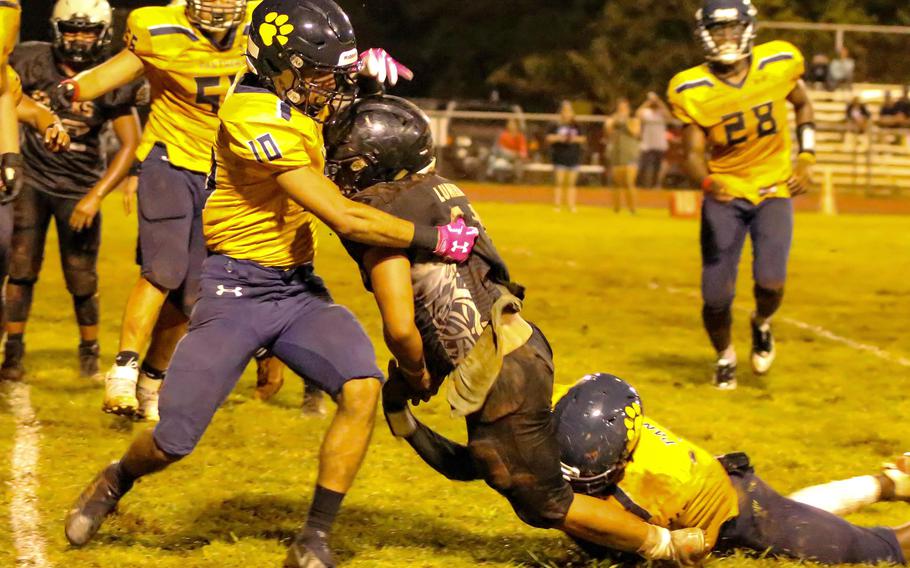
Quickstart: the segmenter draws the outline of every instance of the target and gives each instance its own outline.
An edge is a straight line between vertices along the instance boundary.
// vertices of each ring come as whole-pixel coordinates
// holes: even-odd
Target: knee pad
[[[779,308],[782,302],[784,291],[783,287],[773,288],[768,288],[756,284],[754,287],[754,294],[756,301],[756,312],[759,317],[764,318],[770,318]]]
[[[33,279],[16,279],[10,278],[8,284],[16,286],[20,290],[14,291],[9,285],[7,288],[5,305],[6,309],[6,319],[11,322],[24,322],[28,320],[29,313],[32,302],[35,280]]]
[[[93,294],[81,296],[74,295],[73,298],[74,309],[78,325],[83,327],[97,325],[99,321],[99,304],[97,294]]]
[[[96,294],[98,287],[98,276],[95,267],[94,260],[70,257],[64,261],[64,275],[67,288],[71,295],[81,297],[88,297]]]

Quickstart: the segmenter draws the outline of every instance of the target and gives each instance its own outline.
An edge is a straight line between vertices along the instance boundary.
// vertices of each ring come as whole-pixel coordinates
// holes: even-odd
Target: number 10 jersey
[[[143,161],[156,143],[166,145],[170,162],[175,166],[202,173],[209,171],[211,148],[219,124],[217,113],[221,103],[238,71],[245,67],[244,57],[252,11],[259,2],[249,2],[244,20],[230,31],[220,45],[216,45],[203,31],[192,25],[185,15],[185,6],[149,7],[136,9],[129,15],[125,40],[127,47],[142,60],[151,89],[151,113],[136,155]]]
[[[668,96],[674,115],[685,124],[698,124],[708,135],[708,167],[712,177],[725,186],[729,193],[757,204],[769,197],[790,197],[786,182],[792,174],[791,139],[787,98],[796,86],[804,72],[804,58],[796,47],[784,41],[774,41],[754,47],[748,73],[740,84],[733,84],[716,77],[706,63],[679,73],[670,82]]]

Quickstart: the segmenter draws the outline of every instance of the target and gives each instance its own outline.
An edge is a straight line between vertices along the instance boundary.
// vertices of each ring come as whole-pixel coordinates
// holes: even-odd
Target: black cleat
[[[716,364],[713,380],[714,386],[720,390],[735,390],[737,387],[737,382],[735,374],[736,370],[736,364],[731,362],[726,359],[719,359]]]
[[[751,364],[754,373],[758,375],[763,375],[769,371],[776,355],[773,335],[769,324],[764,330],[756,323],[754,313],[751,320],[752,340]]]
[[[68,541],[74,546],[82,546],[89,542],[97,532],[106,517],[114,511],[120,499],[130,489],[132,484],[121,488],[117,472],[120,462],[114,462],[101,471],[81,493],[74,506],[67,514],[65,522],[65,534]]]
[[[103,381],[103,377],[99,369],[99,363],[100,347],[96,340],[95,342],[81,342],[78,349],[80,376],[84,378],[90,378],[99,383]]]
[[[311,529],[303,529],[295,538],[289,549],[283,565],[284,568],[335,568],[335,563],[328,545],[328,535],[323,531]]]
[[[18,382],[24,379],[26,372],[22,362],[25,352],[24,342],[18,341],[11,341],[7,340],[5,343],[4,356],[4,360],[0,369],[0,380]]]

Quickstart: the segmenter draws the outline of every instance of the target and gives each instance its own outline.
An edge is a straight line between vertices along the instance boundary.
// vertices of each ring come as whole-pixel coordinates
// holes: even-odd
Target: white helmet
[[[112,9],[106,0],[57,0],[52,13],[51,23],[54,34],[54,46],[57,56],[68,63],[81,66],[93,63],[99,59],[105,49],[110,43],[112,36]],[[95,39],[88,41],[64,41],[64,33],[77,33],[80,32],[95,33]]]
[[[242,23],[246,12],[247,0],[186,0],[186,15],[191,22],[202,30],[213,32],[219,32],[228,30]]]

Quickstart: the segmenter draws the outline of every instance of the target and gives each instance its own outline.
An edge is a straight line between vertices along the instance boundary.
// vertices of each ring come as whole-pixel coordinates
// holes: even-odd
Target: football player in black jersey
[[[141,82],[91,101],[76,103],[59,114],[72,139],[69,153],[49,152],[43,142],[43,133],[27,128],[22,145],[25,184],[16,205],[9,281],[6,294],[6,339],[5,356],[0,374],[6,380],[20,380],[23,376],[24,334],[33,292],[41,267],[46,236],[51,219],[56,223],[62,266],[67,288],[72,297],[81,339],[78,350],[81,376],[94,377],[98,374],[98,331],[97,262],[101,233],[100,205],[103,198],[117,187],[128,174],[140,136],[140,125],[133,105]],[[111,8],[105,0],[57,0],[51,19],[54,42],[27,42],[16,47],[9,61],[20,77],[24,95],[42,103],[49,103],[49,93],[59,82],[100,61],[111,38]],[[120,142],[120,148],[106,171],[100,132],[109,121]]]
[[[383,405],[392,433],[403,438],[435,469],[453,480],[482,480],[508,499],[519,518],[533,527],[561,529],[572,536],[615,548],[638,551],[651,558],[683,559],[690,541],[704,537],[693,531],[673,535],[675,542],[655,542],[648,523],[625,510],[616,500],[602,500],[574,492],[561,473],[560,452],[551,408],[554,372],[551,347],[540,330],[521,316],[523,288],[510,281],[509,272],[465,194],[455,184],[435,174],[432,139],[427,118],[415,105],[397,97],[379,96],[360,99],[342,111],[325,128],[327,174],[353,199],[418,224],[448,223],[459,217],[480,231],[470,259],[461,265],[444,262],[420,252],[375,247],[344,241],[347,250],[360,267],[365,286],[372,291],[382,317],[386,342],[395,357],[383,395]],[[445,379],[447,400],[455,413],[466,418],[468,437],[467,447],[445,441],[415,420],[406,402],[430,399]],[[662,556],[675,549],[680,556]]]

